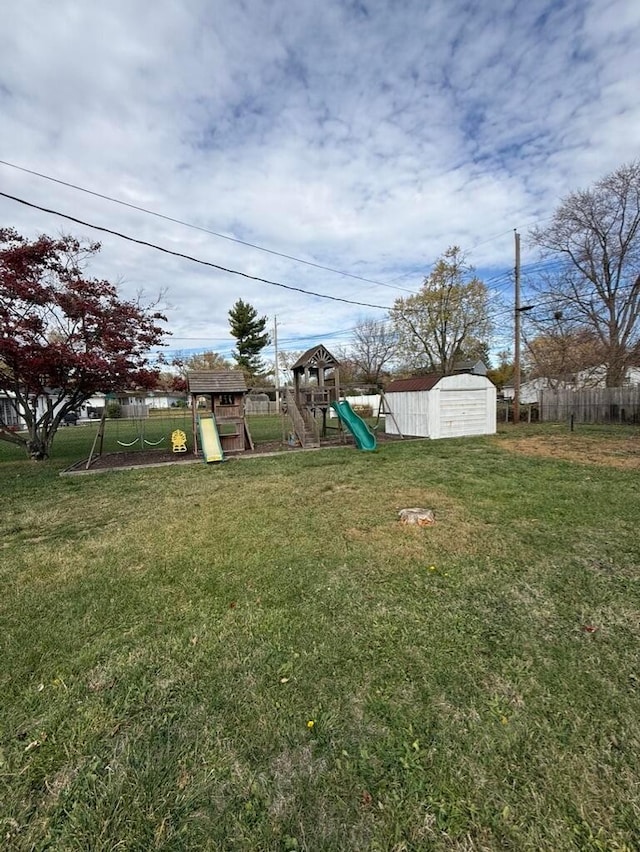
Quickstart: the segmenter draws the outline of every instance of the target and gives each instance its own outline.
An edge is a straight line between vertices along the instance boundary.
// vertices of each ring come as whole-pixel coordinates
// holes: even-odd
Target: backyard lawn
[[[140,850],[376,850],[635,850],[640,848],[640,500],[638,431],[523,427],[488,438],[385,443],[374,453],[360,453],[351,446],[206,466],[202,464],[61,478],[58,470],[88,454],[95,426],[60,430],[51,462],[36,464],[0,442],[0,580],[0,844],[11,850]],[[397,510],[415,505],[435,509],[435,527],[400,526]],[[279,439],[279,421],[255,422],[260,436]]]

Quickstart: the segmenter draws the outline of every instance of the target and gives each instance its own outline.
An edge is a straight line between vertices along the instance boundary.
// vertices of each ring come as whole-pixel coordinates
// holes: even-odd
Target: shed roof
[[[195,371],[187,373],[187,381],[189,393],[234,393],[241,392],[246,393],[247,387],[244,375],[241,371],[233,370],[226,370],[222,371]]]
[[[404,379],[393,380],[385,389],[385,393],[423,391],[431,390],[443,377],[441,374],[430,374],[422,376]]]
[[[292,366],[292,370],[300,369],[306,367],[316,368],[321,367],[325,368],[339,366],[339,363],[333,355],[328,351],[325,346],[321,344],[312,347],[304,352]]]

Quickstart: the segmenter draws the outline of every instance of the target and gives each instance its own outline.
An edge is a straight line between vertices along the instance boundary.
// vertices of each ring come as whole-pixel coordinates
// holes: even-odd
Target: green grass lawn
[[[9,850],[391,850],[634,850],[640,848],[640,495],[637,472],[526,455],[509,450],[511,433],[494,438],[384,444],[373,454],[348,447],[228,463],[127,471],[98,476],[59,477],[58,470],[87,454],[95,427],[61,430],[50,462],[37,465],[0,443],[0,578],[0,842]],[[434,507],[438,523],[432,528],[401,527],[396,512],[406,506]],[[608,442],[611,432],[581,430],[597,444]]]

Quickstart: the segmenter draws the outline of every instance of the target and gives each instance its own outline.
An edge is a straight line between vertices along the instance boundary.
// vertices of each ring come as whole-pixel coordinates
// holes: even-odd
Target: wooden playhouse
[[[198,418],[204,415],[211,416],[215,422],[222,451],[226,454],[240,453],[254,448],[245,414],[245,399],[248,391],[243,372],[232,370],[220,371],[195,371],[187,373],[187,381],[188,391],[191,396],[194,453],[198,455]]]

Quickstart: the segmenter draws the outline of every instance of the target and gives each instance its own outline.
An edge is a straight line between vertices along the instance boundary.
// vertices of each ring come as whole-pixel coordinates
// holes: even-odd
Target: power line
[[[109,234],[136,244],[148,247],[166,254],[180,258],[227,273],[241,276],[247,279],[307,295],[338,302],[388,311],[390,307],[375,304],[362,302],[306,290],[294,286],[252,275],[183,253],[174,251],[147,241],[135,238],[108,228],[93,224],[53,209],[43,207],[6,193],[0,191],[0,196],[14,201],[30,208],[54,215],[83,226],[105,233]]]
[[[367,283],[411,293],[409,289],[378,281],[300,258],[208,229],[179,219],[87,188],[1,159],[0,164],[17,170],[110,202],[195,230],[241,245],[318,269],[347,277]]]

